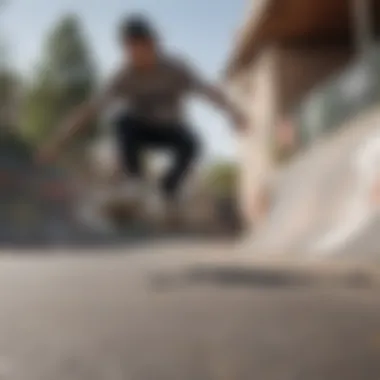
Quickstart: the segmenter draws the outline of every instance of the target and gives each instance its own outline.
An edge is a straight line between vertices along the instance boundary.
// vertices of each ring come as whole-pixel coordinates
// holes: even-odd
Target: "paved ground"
[[[198,380],[220,379],[247,380],[378,380],[380,376],[380,303],[379,290],[375,284],[364,281],[344,281],[328,282],[314,270],[314,277],[304,268],[266,266],[258,267],[230,258],[214,247],[194,247],[195,253],[174,247],[158,247],[156,252],[141,250],[140,254],[127,255],[121,251],[108,254],[69,256],[58,251],[55,256],[33,255],[14,256],[5,253],[0,262],[0,380],[127,380]]]

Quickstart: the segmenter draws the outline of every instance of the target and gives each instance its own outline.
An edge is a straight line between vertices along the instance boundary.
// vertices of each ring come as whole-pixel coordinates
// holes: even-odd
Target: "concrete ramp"
[[[353,119],[336,133],[326,137],[309,150],[302,153],[278,174],[274,190],[274,197],[270,214],[262,227],[256,231],[249,244],[251,250],[258,254],[265,251],[265,255],[283,255],[300,256],[309,258],[342,257],[375,259],[380,258],[380,218],[376,196],[376,181],[380,179],[380,111],[375,109]]]

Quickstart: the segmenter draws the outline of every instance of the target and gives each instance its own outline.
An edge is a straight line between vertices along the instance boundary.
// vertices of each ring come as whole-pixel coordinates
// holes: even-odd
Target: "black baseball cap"
[[[154,28],[149,20],[143,16],[139,15],[135,15],[125,18],[122,22],[120,28],[120,36],[122,40],[155,40],[156,38],[156,32]]]

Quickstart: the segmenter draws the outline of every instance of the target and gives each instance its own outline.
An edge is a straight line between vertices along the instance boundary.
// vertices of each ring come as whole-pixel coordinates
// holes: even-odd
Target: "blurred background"
[[[380,222],[380,0],[127,0],[0,0],[0,380],[142,379],[189,380],[380,380],[380,300],[379,296]],[[117,164],[110,120],[119,107],[107,110],[51,165],[36,164],[35,152],[54,132],[71,109],[102,88],[121,58],[116,36],[118,21],[130,12],[146,13],[158,26],[167,48],[182,53],[195,63],[204,76],[220,84],[233,101],[246,111],[249,123],[244,134],[236,134],[216,111],[195,99],[189,100],[188,116],[205,147],[202,158],[186,182],[183,203],[185,225],[167,228],[153,219],[141,218],[139,207],[116,200],[99,209],[96,196],[112,189],[112,174]],[[153,185],[169,162],[166,155],[146,154],[146,175]]]
[[[379,115],[378,111],[379,89],[378,67],[379,63],[378,34],[379,2],[374,0],[305,1],[290,0],[284,1],[253,1],[252,11],[240,33],[227,65],[228,82],[236,97],[247,106],[255,126],[242,161],[243,195],[246,215],[254,231],[248,244],[252,252],[287,254],[297,258],[314,257],[354,258],[358,260],[377,260],[379,241],[377,237],[378,222],[379,154]]]
[[[1,205],[0,243],[4,245],[15,244],[19,245],[116,242],[138,240],[156,233],[157,228],[136,221],[135,214],[118,203],[101,213],[96,211],[96,202],[88,201],[96,191],[107,186],[116,163],[113,133],[110,118],[115,111],[111,109],[72,144],[58,162],[50,167],[38,165],[33,161],[34,152],[50,137],[73,108],[79,105],[102,87],[117,67],[122,56],[117,38],[117,30],[121,17],[129,12],[147,13],[158,26],[168,49],[180,50],[183,55],[192,57],[204,75],[216,81],[220,79],[231,43],[233,32],[240,20],[244,3],[205,6],[200,1],[192,5],[169,2],[159,5],[149,0],[122,5],[118,2],[99,3],[94,7],[93,2],[62,1],[53,3],[43,0],[33,3],[24,1],[5,1],[0,7],[1,59],[0,65],[1,79]],[[237,202],[237,185],[238,171],[235,142],[229,127],[215,111],[194,100],[188,106],[189,117],[205,145],[204,157],[187,182],[186,213],[188,217],[187,233],[207,236],[236,234],[240,226]],[[148,177],[154,182],[168,163],[167,157],[148,155],[146,159]],[[213,23],[211,32],[206,22],[202,29],[194,28],[194,20],[207,20],[209,12],[218,12],[218,22]],[[200,44],[201,36],[207,34],[210,39],[207,45]],[[112,219],[112,228],[104,228],[103,219]],[[184,21],[188,12],[193,12],[192,20]]]
[[[375,259],[378,194],[377,145],[380,52],[377,43],[380,6],[376,0],[300,1],[239,1],[207,4],[197,1],[191,3],[166,1],[159,5],[149,0],[121,4],[117,2],[62,1],[53,3],[46,0],[31,1],[2,1],[0,12],[1,150],[0,173],[1,187],[0,244],[46,244],[118,242],[160,235],[157,228],[137,220],[135,212],[116,202],[100,213],[95,211],[90,195],[107,186],[116,161],[110,117],[117,107],[101,117],[69,147],[56,164],[50,167],[38,165],[33,161],[33,153],[55,130],[65,115],[103,85],[121,59],[115,31],[121,15],[137,11],[147,14],[156,22],[167,48],[178,51],[193,60],[205,76],[220,83],[233,100],[246,110],[249,117],[249,129],[243,136],[234,134],[220,115],[194,98],[189,103],[188,114],[205,147],[202,160],[189,178],[186,191],[186,233],[214,237],[239,237],[243,233],[249,250],[259,254],[293,252],[315,256],[333,253],[365,251],[363,256]],[[146,155],[147,176],[154,182],[168,163],[167,157]],[[102,228],[106,219],[112,222],[112,228]]]

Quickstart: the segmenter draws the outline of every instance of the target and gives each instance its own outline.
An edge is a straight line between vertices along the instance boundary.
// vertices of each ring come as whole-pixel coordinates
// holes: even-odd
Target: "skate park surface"
[[[357,251],[346,243],[347,255],[344,250],[317,252],[303,247],[310,247],[315,226],[323,225],[323,217],[316,218],[300,224],[304,229],[285,231],[287,213],[297,219],[296,211],[303,210],[307,191],[323,202],[339,193],[344,186],[337,179],[336,189],[315,194],[317,184],[331,185],[330,180],[353,149],[351,144],[358,144],[357,135],[372,135],[378,114],[368,114],[362,130],[336,136],[284,170],[278,178],[278,187],[271,215],[263,229],[243,244],[239,241],[207,241],[182,238],[144,244],[93,248],[30,249],[22,252],[16,249],[3,249],[0,261],[0,380],[114,380],[135,379],[196,380],[223,379],[246,380],[258,379],[269,380],[378,380],[380,371],[380,271],[377,266],[376,223],[371,222],[357,241]],[[300,174],[305,175],[303,185],[295,195],[291,204],[289,192],[296,190]],[[331,144],[340,144],[339,160]],[[325,218],[331,207],[323,207]],[[286,213],[273,225],[281,211]],[[304,170],[313,164],[314,171]]]
[[[32,255],[15,255],[11,252],[3,252],[0,268],[0,378],[6,380],[64,380],[185,379],[194,380],[223,379],[250,380],[256,378],[270,380],[318,379],[333,380],[377,380],[380,372],[380,326],[379,277],[376,271],[351,266],[341,267],[306,266],[258,264],[222,252],[221,248],[195,246],[191,252],[174,245],[150,250],[138,250],[127,256],[125,250],[90,252],[56,251],[54,255],[45,255],[37,251]]]
[[[358,200],[373,200],[369,195],[371,186],[355,186],[355,153],[373,137],[380,119],[377,112],[369,112],[352,127],[327,139],[294,160],[278,176],[270,215],[261,229],[244,241],[210,241],[180,238],[137,245],[99,246],[95,248],[17,249],[3,249],[0,261],[0,380],[114,380],[135,379],[196,380],[223,379],[246,380],[378,380],[380,371],[380,271],[378,267],[378,238],[375,203],[353,202],[358,208],[348,207],[358,188]],[[336,222],[338,234],[326,237],[326,231],[333,230]],[[342,219],[353,223],[344,229],[339,225]]]

